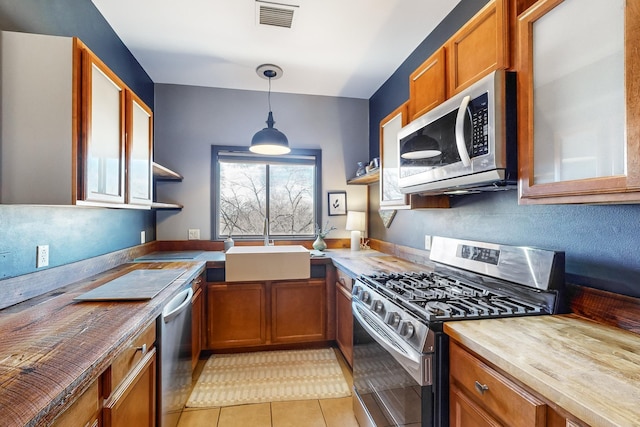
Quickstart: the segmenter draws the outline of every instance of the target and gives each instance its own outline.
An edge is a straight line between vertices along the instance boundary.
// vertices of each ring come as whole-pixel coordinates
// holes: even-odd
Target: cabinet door
[[[125,203],[125,195],[125,85],[104,63],[87,50],[82,51],[83,70],[82,85],[82,129],[81,146],[82,170],[81,175],[82,183],[79,187],[81,194],[77,199],[92,202]]]
[[[325,340],[326,335],[326,289],[324,280],[312,280],[277,282],[271,284],[271,342],[276,343],[315,341]]]
[[[409,87],[410,91],[409,115],[411,121],[429,111],[444,101],[447,97],[445,53],[445,48],[441,47],[419,67],[410,75]]]
[[[103,412],[104,416],[104,427],[146,426],[155,427],[156,397],[156,351],[154,347],[142,360],[119,387],[105,403]]]
[[[72,404],[73,405],[57,418],[55,420],[52,426],[55,427],[91,427],[98,424],[99,413],[101,408],[101,400],[99,390],[98,381],[94,381],[94,383]]]
[[[266,305],[265,284],[256,283],[234,283],[230,284],[210,284],[207,288],[206,301],[207,349],[213,349],[261,345],[267,343],[266,316]]]
[[[204,301],[202,295],[203,293],[202,288],[198,288],[192,298],[192,371],[196,367],[202,347],[201,327],[203,320],[203,303]]]
[[[380,209],[405,209],[409,207],[409,196],[400,192],[399,185],[399,145],[397,139],[397,134],[400,129],[407,124],[408,105],[406,102],[391,113],[380,122],[380,155],[381,153],[380,164]]]
[[[448,96],[454,95],[494,70],[509,67],[510,63],[509,56],[510,52],[509,47],[508,0],[492,0],[458,31],[446,43]]]
[[[519,178],[520,203],[583,203],[628,202],[640,200],[640,71],[637,47],[640,43],[640,8],[637,1],[613,0],[540,0],[520,17],[518,23],[518,49],[521,53],[518,66]]]
[[[126,108],[127,162],[126,178],[127,186],[127,203],[139,205],[152,205],[152,160],[153,138],[153,122],[151,109],[138,97],[128,89],[126,95]]]
[[[351,303],[352,299],[350,290],[345,287],[339,280],[336,284],[336,341],[338,346],[349,365],[352,366],[353,360],[353,319]]]

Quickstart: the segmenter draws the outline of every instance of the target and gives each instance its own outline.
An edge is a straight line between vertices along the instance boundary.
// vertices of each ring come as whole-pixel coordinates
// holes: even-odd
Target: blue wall
[[[424,235],[438,235],[516,245],[523,245],[565,251],[567,278],[571,282],[633,296],[640,297],[640,259],[636,252],[640,239],[640,205],[559,205],[519,206],[516,191],[451,197],[451,209],[433,209],[409,211],[398,211],[389,229],[385,229],[376,213],[378,209],[379,185],[370,187],[370,237],[422,249],[424,244]],[[378,125],[380,120],[408,99],[408,83],[410,73],[437,49],[465,22],[486,4],[486,0],[463,0],[398,69],[394,74],[370,99],[370,157],[378,156]]]
[[[35,271],[36,246],[42,244],[50,245],[50,267],[61,265],[140,244],[140,231],[146,231],[146,241],[155,240],[155,212],[147,211],[96,208],[0,205],[0,279],[26,274]],[[94,6],[90,0],[0,0],[0,29],[5,30],[67,36],[77,36],[137,93],[152,108],[154,103],[154,88],[151,80]]]

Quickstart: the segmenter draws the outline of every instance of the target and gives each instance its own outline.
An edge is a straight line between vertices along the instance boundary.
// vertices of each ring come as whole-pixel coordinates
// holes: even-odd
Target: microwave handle
[[[464,120],[468,104],[470,100],[470,96],[468,95],[463,98],[457,113],[456,119],[455,130],[456,144],[459,155],[462,162],[465,167],[469,167],[471,164],[471,160],[469,156],[468,152],[466,148],[466,143],[464,135]]]

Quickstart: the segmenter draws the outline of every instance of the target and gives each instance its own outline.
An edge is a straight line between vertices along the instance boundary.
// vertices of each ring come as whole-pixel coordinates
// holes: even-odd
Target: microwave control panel
[[[475,157],[488,154],[489,150],[488,110],[488,97],[487,92],[469,102],[469,107],[471,115],[472,133],[472,145],[470,153],[470,157]]]

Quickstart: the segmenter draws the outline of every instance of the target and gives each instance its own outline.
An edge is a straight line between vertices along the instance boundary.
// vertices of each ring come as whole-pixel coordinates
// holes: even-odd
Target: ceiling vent
[[[256,1],[256,12],[258,24],[274,26],[285,28],[292,28],[294,12],[297,10],[298,6],[294,5],[289,5],[277,3],[258,1]]]

